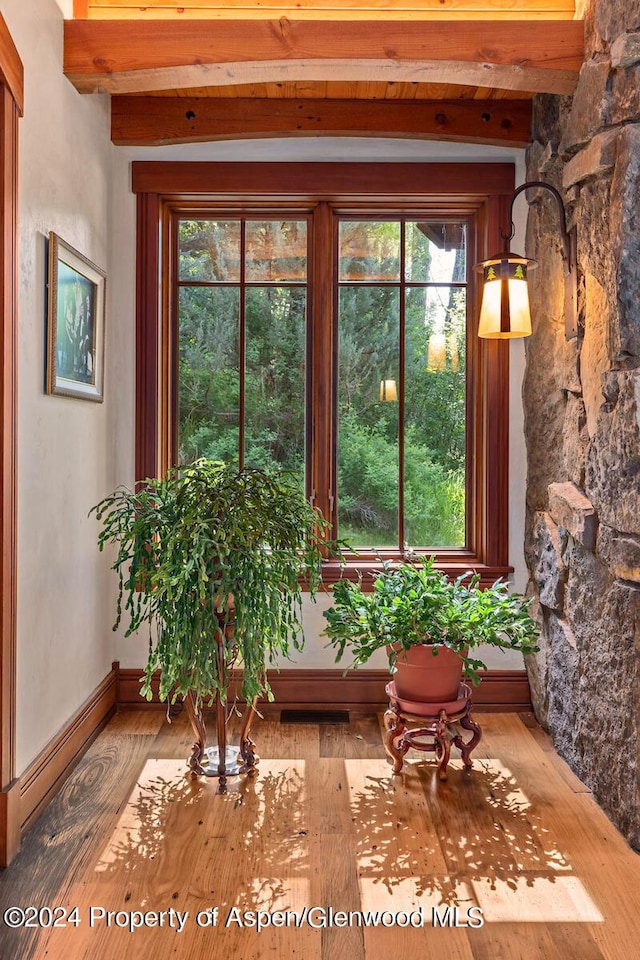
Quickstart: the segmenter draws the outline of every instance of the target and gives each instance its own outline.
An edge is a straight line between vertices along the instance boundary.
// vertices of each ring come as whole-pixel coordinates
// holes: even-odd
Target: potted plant
[[[171,468],[163,478],[148,480],[135,491],[120,488],[92,508],[102,526],[98,541],[100,550],[112,542],[118,550],[113,565],[119,576],[116,630],[125,610],[129,617],[127,636],[150,624],[149,655],[141,690],[148,700],[152,698],[152,679],[159,670],[159,697],[172,703],[183,696],[198,737],[190,763],[194,772],[223,776],[237,772],[227,757],[224,718],[234,668],[243,667],[239,695],[248,704],[241,739],[242,770],[255,764],[248,727],[257,697],[273,698],[266,671],[278,656],[287,657],[302,645],[301,610],[303,588],[313,597],[320,583],[326,521],[306,499],[298,483],[284,475],[271,476],[258,469],[238,470],[237,466],[201,459],[184,468]],[[201,706],[214,703],[217,708],[218,753],[204,764],[205,737]]]
[[[375,575],[372,592],[365,592],[362,582],[338,581],[333,587],[334,606],[323,613],[328,622],[324,633],[337,651],[336,660],[340,661],[348,647],[355,667],[367,662],[377,650],[386,648],[398,698],[414,702],[447,702],[456,700],[462,675],[476,685],[480,680],[479,671],[486,665],[472,653],[483,644],[519,650],[525,655],[536,650],[537,626],[528,614],[529,600],[509,591],[508,584],[499,580],[487,589],[480,589],[480,574],[467,573],[453,581],[434,566],[434,557],[420,557],[400,564],[385,563],[382,572]]]

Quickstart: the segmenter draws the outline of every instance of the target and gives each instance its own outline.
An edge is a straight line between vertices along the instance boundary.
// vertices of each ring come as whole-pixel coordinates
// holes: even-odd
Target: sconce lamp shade
[[[386,402],[397,401],[397,388],[395,379],[385,379],[380,381],[380,402]]]
[[[491,339],[501,339],[530,336],[532,332],[527,280],[527,271],[536,267],[536,262],[509,251],[506,251],[476,265],[475,269],[483,273],[483,292],[479,323],[478,336]]]

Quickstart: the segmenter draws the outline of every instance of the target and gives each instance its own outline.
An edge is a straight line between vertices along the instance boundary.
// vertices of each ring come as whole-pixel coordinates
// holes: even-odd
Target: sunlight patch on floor
[[[198,781],[190,781],[185,775],[187,768],[184,760],[168,759],[151,759],[146,762],[107,845],[98,859],[95,872],[105,872],[127,857],[151,858],[161,848],[165,834],[165,824],[167,813],[173,803],[193,804],[202,790]]]
[[[435,767],[409,764],[401,776],[393,776],[385,760],[336,760],[322,760],[322,770],[304,761],[262,760],[257,777],[230,779],[228,794],[218,794],[218,779],[191,779],[184,759],[151,759],[145,764],[109,840],[95,866],[95,873],[122,872],[130,877],[148,874],[151,861],[174,863],[179,855],[185,830],[201,829],[204,846],[192,867],[190,893],[210,891],[215,883],[210,857],[233,862],[235,903],[245,909],[298,910],[318,904],[319,878],[310,872],[310,862],[336,859],[358,876],[359,909],[406,911],[452,906],[462,913],[479,905],[487,922],[602,922],[604,918],[578,878],[572,875],[572,865],[511,771],[496,759],[480,759],[470,773],[454,760],[447,783],[438,782]],[[326,820],[327,802],[338,804],[335,822]],[[343,910],[344,903],[325,904]],[[335,837],[325,831],[339,829]]]
[[[382,884],[377,880],[364,877],[360,877],[358,882],[361,898],[360,908],[364,911],[379,911],[410,912],[422,908],[426,916],[430,918],[432,909],[444,906],[455,906],[464,914],[471,906],[479,906],[471,885],[467,882],[446,876],[432,877],[388,877],[388,883]]]
[[[604,922],[604,918],[578,878],[574,876],[534,877],[524,876],[514,880],[472,880],[472,887],[486,922],[516,922],[520,923],[537,922],[547,923]]]

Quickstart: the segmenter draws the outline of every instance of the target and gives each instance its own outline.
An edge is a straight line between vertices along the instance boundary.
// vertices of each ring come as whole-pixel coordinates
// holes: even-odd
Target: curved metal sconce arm
[[[518,196],[529,188],[541,188],[550,192],[554,197],[557,203],[560,219],[560,229],[563,248],[563,256],[567,264],[567,268],[571,272],[576,264],[575,236],[567,230],[566,215],[562,198],[558,190],[549,183],[542,181],[528,181],[516,188],[510,201],[509,214],[510,234],[505,233],[501,228],[500,234],[503,240],[505,251],[509,249],[509,245],[515,233],[515,226],[513,220],[513,209],[514,203]]]

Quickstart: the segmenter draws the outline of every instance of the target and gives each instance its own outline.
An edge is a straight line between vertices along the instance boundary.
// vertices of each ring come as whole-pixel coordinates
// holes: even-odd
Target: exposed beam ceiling
[[[583,25],[581,21],[519,22],[469,21],[441,22],[368,21],[280,21],[139,21],[66,21],[64,68],[67,76],[80,92],[138,93],[187,87],[308,80],[402,81],[464,84],[510,90],[564,94],[573,92],[583,57]]]
[[[530,142],[531,104],[528,100],[379,101],[323,99],[303,99],[207,98],[114,96],[112,100],[112,141],[119,145],[157,145],[273,136],[328,135],[394,136],[494,144],[509,143],[520,148]]]

